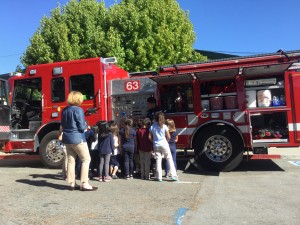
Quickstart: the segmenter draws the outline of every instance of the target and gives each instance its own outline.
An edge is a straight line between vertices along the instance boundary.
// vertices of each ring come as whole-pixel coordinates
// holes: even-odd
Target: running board
[[[25,153],[32,152],[33,154],[33,150],[31,149],[13,149],[9,152],[12,153]]]

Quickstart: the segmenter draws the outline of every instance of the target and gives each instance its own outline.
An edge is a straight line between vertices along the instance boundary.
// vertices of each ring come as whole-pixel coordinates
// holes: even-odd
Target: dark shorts
[[[116,167],[114,166],[120,167],[121,157],[121,155],[119,154],[117,155],[112,155],[110,159],[110,165],[114,167]]]

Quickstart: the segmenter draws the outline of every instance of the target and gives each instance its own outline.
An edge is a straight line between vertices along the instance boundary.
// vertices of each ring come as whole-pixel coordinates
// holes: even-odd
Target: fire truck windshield
[[[34,78],[36,79],[16,80],[15,82],[13,99],[12,106],[12,126],[16,129],[28,129],[29,121],[39,121],[41,118],[41,78]]]

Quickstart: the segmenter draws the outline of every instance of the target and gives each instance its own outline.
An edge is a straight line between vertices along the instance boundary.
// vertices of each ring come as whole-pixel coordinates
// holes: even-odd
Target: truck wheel
[[[46,134],[42,140],[40,145],[39,152],[40,158],[45,167],[53,169],[62,167],[63,157],[64,157],[63,152],[61,148],[61,143],[58,139],[59,133],[59,131],[51,131],[50,133]]]
[[[241,162],[243,158],[244,147],[243,146],[243,142],[239,134],[233,129],[225,125],[220,126],[215,126],[207,128],[198,134],[195,140],[194,148],[196,161],[200,164],[200,166],[207,170],[216,171],[230,171],[237,167]]]

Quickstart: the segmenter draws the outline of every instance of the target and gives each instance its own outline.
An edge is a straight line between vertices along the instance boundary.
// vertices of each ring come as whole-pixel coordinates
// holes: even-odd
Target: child
[[[62,137],[63,133],[62,130],[62,126],[60,126],[58,140],[60,143],[61,148],[63,152],[63,158],[62,171],[62,175],[64,180],[67,180],[67,172],[68,160],[66,148],[64,144],[62,142]]]
[[[110,173],[112,177],[112,179],[118,179],[118,178],[116,174],[120,165],[120,158],[121,158],[119,146],[119,130],[117,124],[112,124],[110,128],[111,131],[113,135],[114,144],[114,148],[113,153],[110,160]]]
[[[133,162],[133,158],[135,150],[136,135],[136,131],[132,128],[133,121],[130,119],[126,119],[124,125],[126,126],[123,128],[121,128],[119,133],[121,138],[121,144],[125,170],[125,177],[128,181],[128,179],[133,179],[133,175],[132,175],[134,163]]]
[[[167,124],[170,134],[170,140],[168,141],[171,153],[175,168],[177,171],[176,154],[176,144],[178,140],[178,134],[177,134],[175,125],[174,120],[170,119],[167,119],[166,122],[166,126]],[[169,164],[166,161],[166,171],[165,169],[166,174],[165,177],[168,177],[170,168]]]
[[[99,162],[100,164],[98,149],[98,127],[93,125],[89,131],[87,131],[86,136],[88,146],[91,158],[90,169],[90,179],[92,179],[95,177],[99,177]]]
[[[137,130],[136,135],[137,145],[137,149],[139,152],[140,160],[141,174],[141,178],[147,180],[149,180],[150,171],[151,159],[152,144],[148,138],[149,134],[149,128],[151,124],[151,119],[147,118],[142,121],[141,120],[141,125],[139,129]]]
[[[109,175],[109,164],[111,155],[114,149],[114,143],[113,136],[109,129],[108,123],[104,121],[100,121],[98,124],[99,129],[98,142],[98,148],[100,157],[99,174],[99,181],[107,182],[112,180],[112,179]]]
[[[165,124],[165,118],[163,112],[159,112],[155,114],[155,123],[151,126],[149,134],[149,140],[154,142],[153,143],[154,151],[156,158],[156,178],[158,181],[162,181],[162,156],[163,154],[169,164],[170,168],[170,172],[173,181],[177,181],[178,179],[175,167],[172,158],[168,141],[170,139],[170,135],[168,127]]]

